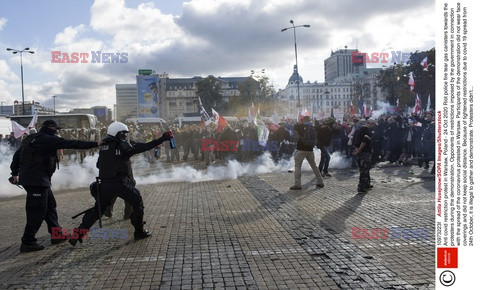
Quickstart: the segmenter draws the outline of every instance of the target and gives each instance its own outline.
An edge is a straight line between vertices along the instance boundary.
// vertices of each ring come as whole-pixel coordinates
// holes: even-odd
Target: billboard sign
[[[158,75],[137,75],[137,92],[138,90],[137,117],[140,118],[159,118],[159,98],[158,83],[159,79]]]

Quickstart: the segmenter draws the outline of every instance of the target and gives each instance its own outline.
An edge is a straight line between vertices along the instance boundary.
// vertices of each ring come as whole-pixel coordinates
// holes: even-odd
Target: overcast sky
[[[134,83],[138,69],[150,68],[159,73],[167,72],[171,78],[201,76],[249,76],[251,70],[259,71],[263,68],[277,90],[284,88],[295,64],[293,28],[281,33],[282,28],[291,27],[290,20],[294,20],[296,25],[310,24],[310,28],[296,28],[299,71],[305,82],[324,81],[323,61],[334,50],[348,46],[368,53],[397,51],[408,52],[431,49],[435,42],[434,0],[421,1],[415,0],[392,1],[314,0],[157,0],[153,1],[131,0],[48,0],[42,1],[24,0],[20,3],[15,1],[0,1],[0,100],[10,106],[15,99],[21,101],[20,57],[6,51],[7,46],[18,50],[28,47],[36,54],[23,54],[25,101],[35,100],[47,107],[53,107],[52,95],[57,95],[55,108],[65,111],[72,108],[106,105],[112,108],[115,101],[115,83]],[[101,51],[105,53],[128,53],[127,63],[92,63],[91,51]],[[88,53],[87,63],[52,63],[52,50],[67,53]]]

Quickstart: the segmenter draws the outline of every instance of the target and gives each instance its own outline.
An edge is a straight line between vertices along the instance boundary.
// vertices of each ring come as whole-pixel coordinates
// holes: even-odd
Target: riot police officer
[[[98,203],[100,203],[100,214],[104,213],[112,198],[115,195],[123,199],[133,206],[133,211],[130,216],[131,222],[135,229],[134,236],[136,240],[143,239],[152,236],[150,232],[144,229],[144,207],[142,198],[139,190],[135,186],[136,183],[133,176],[130,159],[133,155],[141,153],[154,148],[165,141],[170,140],[173,136],[171,132],[166,132],[159,138],[147,143],[131,143],[127,141],[126,135],[129,129],[126,125],[120,122],[114,122],[108,126],[107,137],[103,140],[105,143],[100,150],[97,165],[99,169],[99,177],[101,182],[100,189],[100,197],[96,201],[95,206],[86,212],[78,229],[80,233],[85,233],[84,229],[90,229],[99,218],[98,208]],[[83,236],[81,236],[77,239],[70,239],[69,241],[74,247],[78,241],[82,242]]]
[[[43,124],[39,132],[27,136],[22,142],[20,147],[15,153],[10,167],[12,172],[12,177],[13,183],[17,183],[23,186],[27,192],[26,207],[26,217],[27,221],[22,239],[20,251],[25,252],[43,250],[44,246],[37,243],[35,236],[44,220],[47,223],[48,231],[52,236],[52,227],[60,227],[56,207],[56,202],[51,189],[51,178],[56,169],[57,165],[59,161],[57,153],[57,149],[90,149],[98,146],[102,143],[76,140],[67,140],[57,136],[59,128],[61,129],[54,120],[46,120]],[[56,244],[66,241],[52,238],[51,243]]]

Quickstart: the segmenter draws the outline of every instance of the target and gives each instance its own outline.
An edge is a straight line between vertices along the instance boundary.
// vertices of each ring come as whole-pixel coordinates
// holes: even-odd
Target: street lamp
[[[297,107],[301,107],[300,100],[299,78],[298,62],[297,57],[297,53],[296,34],[296,28],[299,27],[310,27],[310,25],[301,25],[295,26],[293,20],[289,20],[292,25],[292,27],[289,27],[281,29],[281,32],[283,32],[289,29],[292,29],[293,27],[294,33],[294,37],[295,53],[295,57],[297,73],[296,78],[298,79],[296,80],[297,86],[297,101],[298,99]]]
[[[53,113],[55,116],[55,98],[58,97],[54,95],[53,97],[52,95],[53,101]]]
[[[9,48],[5,49],[8,51],[12,51],[13,54],[17,54],[18,53],[20,54],[21,62],[21,76],[22,94],[22,115],[25,115],[24,96],[24,92],[23,77],[23,60],[22,56],[23,52],[27,52],[31,54],[34,54],[34,51],[30,51],[28,47],[27,47],[22,50],[20,50]]]

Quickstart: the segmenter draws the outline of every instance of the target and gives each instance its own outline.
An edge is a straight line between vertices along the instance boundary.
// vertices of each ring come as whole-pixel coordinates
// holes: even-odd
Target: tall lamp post
[[[299,79],[298,61],[297,58],[297,53],[296,34],[296,28],[299,27],[310,27],[310,25],[299,25],[295,26],[293,20],[289,20],[292,25],[292,27],[289,27],[281,29],[281,32],[283,32],[289,29],[292,29],[293,27],[294,33],[294,39],[295,53],[295,57],[297,73],[296,77],[297,89],[297,98],[298,102],[297,103],[297,107],[301,108],[300,99]]]
[[[55,116],[55,99],[58,97],[54,95],[53,97],[52,95],[53,101],[53,113]]]
[[[5,49],[8,51],[12,51],[13,54],[17,54],[18,53],[20,54],[21,62],[21,76],[22,94],[22,115],[25,115],[24,96],[24,92],[23,77],[23,60],[22,56],[23,52],[27,52],[31,54],[34,54],[34,51],[29,51],[31,50],[27,47],[22,50],[20,50],[9,48]]]

